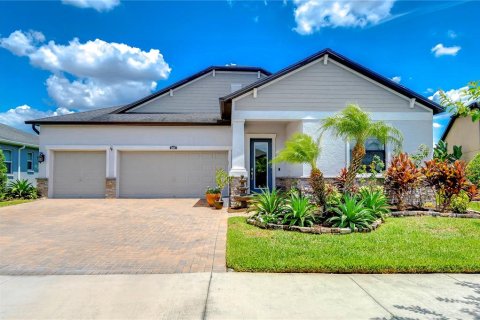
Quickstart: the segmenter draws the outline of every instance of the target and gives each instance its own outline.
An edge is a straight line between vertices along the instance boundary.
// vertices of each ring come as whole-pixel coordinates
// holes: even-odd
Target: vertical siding
[[[173,96],[167,94],[145,104],[131,111],[134,112],[142,112],[155,113],[159,112],[196,113],[204,112],[209,113],[220,113],[219,98],[231,93],[231,84],[242,84],[242,87],[259,80],[257,77],[257,72],[225,72],[217,71],[214,76],[210,73],[178,89],[173,90]]]
[[[253,98],[251,94],[236,101],[234,106],[238,110],[274,110],[279,111],[302,110],[327,111],[336,111],[350,103],[357,103],[367,110],[374,112],[396,112],[400,111],[407,112],[432,112],[419,107],[409,109],[409,101],[382,87],[331,62],[326,65],[322,62],[318,62],[259,89],[257,98]]]

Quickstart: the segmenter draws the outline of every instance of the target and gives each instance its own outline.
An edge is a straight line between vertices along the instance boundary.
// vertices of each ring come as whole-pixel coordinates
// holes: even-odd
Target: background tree
[[[389,125],[382,121],[373,121],[370,117],[369,113],[364,111],[358,105],[350,104],[347,107],[337,114],[322,121],[322,131],[331,130],[337,138],[341,138],[351,142],[355,141],[355,145],[352,151],[352,159],[347,172],[345,187],[346,190],[350,190],[354,184],[356,176],[362,164],[362,161],[366,153],[365,145],[367,138],[376,138],[380,143],[385,144],[389,143],[393,144],[396,150],[400,150],[403,140],[402,133],[394,127]]]
[[[467,117],[471,115],[472,121],[480,121],[480,109],[476,108],[470,108],[470,105],[474,102],[480,101],[480,81],[470,81],[464,89],[460,90],[460,97],[458,100],[454,100],[447,95],[447,93],[442,90],[439,91],[440,97],[440,101],[441,105],[445,107],[447,111],[455,115],[462,117]]]
[[[320,137],[316,140],[309,135],[301,133],[295,133],[285,142],[285,146],[272,161],[275,163],[282,162],[306,164],[311,165],[310,181],[310,185],[312,188],[316,203],[320,206],[324,206],[325,202],[325,184],[322,171],[317,166],[317,161],[321,153],[320,142]]]
[[[7,170],[4,160],[5,162],[5,158],[2,150],[0,148],[0,200],[4,198],[6,190],[8,180],[7,175]]]

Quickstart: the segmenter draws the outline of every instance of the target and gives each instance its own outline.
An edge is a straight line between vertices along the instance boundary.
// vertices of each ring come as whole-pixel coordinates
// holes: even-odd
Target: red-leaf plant
[[[465,171],[466,165],[465,161],[458,160],[453,163],[449,163],[446,161],[441,161],[437,159],[433,159],[425,162],[425,166],[422,168],[422,172],[425,178],[427,184],[434,188],[441,201],[437,204],[442,212],[446,211],[450,205],[452,196],[458,194],[462,189],[470,193],[475,193],[476,191],[471,188],[471,184],[467,179]]]
[[[398,210],[405,210],[405,196],[409,190],[419,184],[421,177],[421,173],[406,153],[402,153],[392,158],[391,162],[385,174],[385,186],[393,195],[396,201]]]

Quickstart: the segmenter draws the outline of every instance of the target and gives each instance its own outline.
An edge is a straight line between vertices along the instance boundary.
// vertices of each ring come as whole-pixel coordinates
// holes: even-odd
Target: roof
[[[220,102],[223,118],[229,118],[231,114],[231,100],[252,90],[270,82],[323,57],[324,55],[328,55],[328,59],[331,59],[348,67],[365,76],[370,78],[383,85],[402,94],[411,99],[415,98],[417,102],[421,103],[427,107],[433,110],[433,114],[437,114],[444,111],[443,107],[438,104],[419,94],[361,65],[330,49],[327,48],[312,55],[275,73],[251,84],[239,90],[220,98]]]
[[[35,120],[26,121],[27,124],[85,124],[94,125],[98,124],[107,125],[123,125],[127,124],[134,125],[167,125],[172,126],[179,125],[226,125],[228,122],[221,120],[220,113],[131,113],[117,113],[119,107],[102,108],[90,111],[68,114],[60,116],[49,117]]]
[[[158,113],[134,114],[126,113],[127,111],[183,85],[213,71],[250,72],[260,72],[268,76],[272,74],[263,68],[247,66],[230,66],[211,66],[160,90],[154,93],[127,105],[98,109],[94,110],[44,118],[25,121],[26,124],[112,124],[116,125],[121,124],[127,124],[138,125],[142,124],[149,125],[224,125],[228,123],[221,119],[220,110],[218,114],[202,113],[191,113],[187,114],[183,113]]]
[[[455,121],[458,117],[458,115],[452,115],[450,118],[450,120],[446,129],[442,135],[443,136],[439,139],[445,141]],[[468,107],[472,109],[477,108],[475,109],[479,109],[480,107],[480,102],[472,102]]]
[[[31,134],[4,124],[0,123],[0,141],[7,144],[22,145],[37,146],[38,148],[39,143],[39,139],[37,135]]]

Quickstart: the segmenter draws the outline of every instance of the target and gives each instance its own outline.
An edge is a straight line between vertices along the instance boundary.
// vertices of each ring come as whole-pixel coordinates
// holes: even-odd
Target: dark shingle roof
[[[137,113],[116,113],[119,107],[111,107],[109,108],[97,109],[95,110],[45,118],[28,121],[25,123],[36,124],[141,124],[164,125],[179,125],[192,124],[201,125],[205,124],[212,125],[221,125],[226,123],[221,120],[220,113]]]
[[[23,131],[4,124],[0,123],[0,142],[8,143],[9,144],[22,145],[39,146],[39,139],[37,135],[31,134]]]

